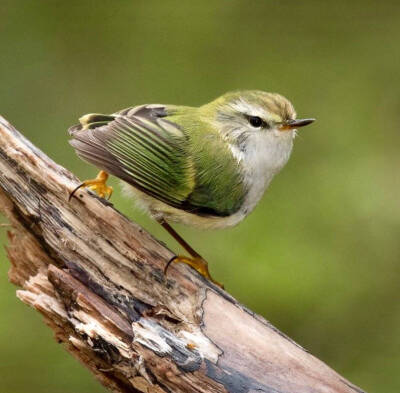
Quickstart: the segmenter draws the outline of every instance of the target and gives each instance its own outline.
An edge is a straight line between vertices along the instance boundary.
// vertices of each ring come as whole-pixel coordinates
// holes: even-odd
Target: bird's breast
[[[287,162],[291,153],[293,142],[291,138],[280,139],[271,135],[262,135],[258,138],[252,138],[241,152],[240,162],[243,175],[243,180],[247,189],[247,193],[239,213],[246,216],[251,212],[260,200],[265,192],[274,176],[280,171]]]

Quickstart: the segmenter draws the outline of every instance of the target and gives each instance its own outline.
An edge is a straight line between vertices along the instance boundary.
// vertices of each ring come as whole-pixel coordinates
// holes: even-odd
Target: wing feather
[[[71,127],[69,131],[73,138],[70,142],[81,158],[122,179],[144,192],[176,208],[185,208],[185,210],[195,210],[195,207],[184,202],[193,190],[192,170],[189,155],[185,147],[186,138],[177,125],[168,122],[167,127],[163,127],[163,122],[156,121],[165,115],[165,110],[160,106],[142,106],[134,108],[129,108],[114,115],[85,115],[81,125]]]
[[[71,144],[81,158],[118,177],[150,196],[163,202],[170,206],[203,216],[228,216],[237,211],[243,202],[247,189],[243,183],[239,165],[224,141],[205,123],[201,125],[201,133],[192,128],[191,122],[182,127],[174,123],[176,108],[158,105],[143,105],[138,107],[128,108],[112,115],[92,114],[83,116],[80,120],[81,124],[71,127],[69,131],[72,137]],[[192,146],[196,146],[196,153]]]

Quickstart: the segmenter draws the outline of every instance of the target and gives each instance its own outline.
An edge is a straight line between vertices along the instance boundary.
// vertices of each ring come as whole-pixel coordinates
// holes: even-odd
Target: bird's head
[[[273,143],[274,139],[278,144],[284,140],[290,141],[294,138],[297,129],[313,122],[316,119],[296,119],[296,113],[292,104],[282,95],[255,90],[227,93],[201,108],[209,119],[213,119],[214,124],[226,138],[232,142],[244,143],[247,139],[268,139]]]

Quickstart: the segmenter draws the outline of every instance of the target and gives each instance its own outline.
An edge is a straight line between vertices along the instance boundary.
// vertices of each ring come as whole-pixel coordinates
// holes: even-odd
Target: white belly
[[[237,225],[242,220],[252,211],[263,195],[275,174],[279,172],[289,159],[293,144],[293,138],[291,134],[284,137],[278,134],[276,135],[272,133],[255,138],[249,142],[244,152],[240,151],[237,147],[233,146],[231,148],[233,155],[240,161],[243,172],[243,180],[248,189],[247,194],[242,205],[238,211],[232,215],[225,217],[198,216],[183,210],[174,208],[154,198],[149,196],[129,185],[123,182],[123,187],[126,192],[136,200],[136,205],[147,212],[155,218],[163,218],[167,221],[178,222],[186,225],[204,229],[220,229]]]

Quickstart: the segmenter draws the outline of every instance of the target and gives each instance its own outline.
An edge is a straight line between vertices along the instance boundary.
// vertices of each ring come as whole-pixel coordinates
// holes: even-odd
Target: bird
[[[166,229],[190,256],[176,255],[166,264],[165,273],[172,262],[187,264],[216,285],[224,287],[210,275],[207,261],[188,244],[173,228],[169,223],[180,223],[202,229],[221,229],[235,226],[251,213],[269,186],[272,179],[288,162],[298,128],[311,124],[316,119],[310,118],[297,119],[296,112],[291,102],[282,95],[258,90],[228,92],[208,103],[198,107],[156,104],[147,104],[130,107],[111,114],[90,113],[81,117],[78,124],[69,128],[70,143],[79,157],[101,170],[96,178],[82,182],[69,195],[70,200],[79,189],[86,186],[102,197],[110,197],[114,189],[106,184],[109,174],[122,180],[123,187],[141,208]]]

